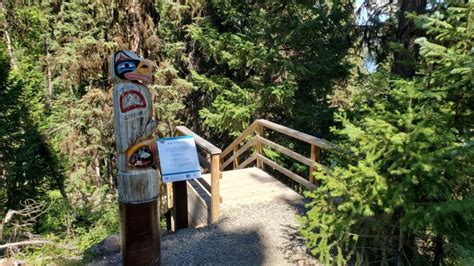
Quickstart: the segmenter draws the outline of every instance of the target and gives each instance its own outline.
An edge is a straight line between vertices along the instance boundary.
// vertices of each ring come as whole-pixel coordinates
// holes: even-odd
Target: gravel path
[[[296,265],[313,265],[317,264],[316,260],[307,254],[303,240],[297,233],[297,224],[295,215],[301,211],[301,206],[292,206],[287,203],[281,202],[279,203],[259,203],[251,205],[242,205],[223,208],[220,220],[215,224],[206,227],[194,229],[183,229],[175,233],[166,234],[162,236],[162,265]],[[97,261],[92,265],[115,265],[120,264],[120,254],[116,254],[101,261]]]

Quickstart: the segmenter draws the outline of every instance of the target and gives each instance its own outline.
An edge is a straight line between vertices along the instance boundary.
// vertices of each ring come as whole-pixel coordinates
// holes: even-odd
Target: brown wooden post
[[[185,228],[188,228],[188,220],[187,187],[187,181],[178,181],[173,183],[173,201],[174,205],[173,212],[174,220],[175,224],[174,229],[177,230]]]
[[[310,158],[312,161],[319,162],[320,156],[320,150],[317,146],[312,144],[311,147],[311,153]],[[315,167],[310,167],[309,172],[309,181],[312,183],[316,182],[315,181],[313,174],[314,170],[315,172]]]
[[[256,134],[261,137],[263,138],[264,130],[263,126],[259,123],[258,124],[256,128]],[[262,155],[263,157],[263,145],[261,142],[257,141],[256,146],[256,153]],[[257,167],[263,170],[263,161],[257,157]]]
[[[238,155],[233,161],[233,169],[237,169],[237,168],[239,165]],[[236,154],[239,148],[237,144],[236,146],[233,147],[233,155]]]
[[[219,214],[220,196],[219,192],[220,170],[220,154],[213,154],[211,157],[211,223],[212,223],[216,222],[219,218]]]
[[[168,231],[175,231],[174,225],[175,226],[173,214],[173,187],[172,183],[165,183],[166,195],[166,206],[165,211],[166,209],[165,216],[167,228]],[[162,198],[164,197],[159,197]]]
[[[165,183],[166,187],[167,199],[167,210],[171,210],[172,209],[174,204],[173,203],[173,192],[172,183]]]
[[[114,112],[114,123],[116,144],[118,155],[118,183],[122,261],[123,265],[160,265],[160,214],[158,206],[159,190],[158,153],[154,134],[156,123],[153,119],[153,98],[149,89],[145,86],[145,82],[151,82],[153,63],[138,56],[130,51],[118,51],[112,56],[110,68],[111,76],[114,86],[113,96]]]

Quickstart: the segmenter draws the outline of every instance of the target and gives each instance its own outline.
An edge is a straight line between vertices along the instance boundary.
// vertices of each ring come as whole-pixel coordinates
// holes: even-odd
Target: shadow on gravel
[[[301,261],[301,257],[295,257],[294,254],[299,254],[306,253],[309,258],[313,258],[312,257],[311,253],[306,249],[305,245],[305,241],[303,237],[298,233],[298,228],[293,226],[287,225],[283,225],[284,228],[282,233],[285,237],[286,241],[282,243],[284,248],[283,249],[284,256],[287,261],[293,264],[300,264],[303,262],[304,265],[308,264],[310,265],[314,264],[314,261],[310,260]]]
[[[289,206],[293,207],[296,212],[297,215],[301,215],[300,216],[305,214],[306,210],[305,206],[309,201],[308,199],[304,198],[302,200],[294,201],[296,200],[291,200],[283,196],[280,196],[276,198],[275,201],[280,202],[282,202],[288,205]]]
[[[230,231],[221,227],[221,224],[225,221],[221,221],[214,225],[197,229],[183,229],[173,234],[166,235],[162,242],[162,265],[187,265],[191,264],[196,265],[262,265],[264,262],[264,248],[261,237],[257,230],[246,230]]]
[[[283,249],[282,251],[285,258],[288,262],[292,264],[305,265],[319,265],[316,261],[312,254],[308,251],[305,245],[305,239],[299,233],[298,227],[296,226],[285,224],[279,225],[283,228],[281,233],[282,238],[286,240],[282,243]],[[289,206],[290,206],[294,209],[297,216],[303,216],[307,210],[305,206],[309,201],[306,197],[300,201],[292,201],[288,200],[284,197],[280,197],[278,200],[285,202]],[[303,259],[299,256],[295,256],[295,254],[306,254],[308,257]]]
[[[162,235],[161,260],[161,265],[263,265],[265,259],[261,236],[256,230],[231,231],[220,228],[220,223],[206,227],[194,229],[182,229],[175,233],[165,233]],[[118,236],[111,236],[95,246],[91,248],[96,258],[92,260],[87,260],[79,261],[70,265],[97,265],[104,266],[121,265],[120,247],[118,241]],[[104,243],[112,241],[114,243],[105,245]]]

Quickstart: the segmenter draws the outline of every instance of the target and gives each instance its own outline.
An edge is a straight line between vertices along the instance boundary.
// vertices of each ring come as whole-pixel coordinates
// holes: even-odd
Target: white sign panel
[[[163,138],[157,139],[157,145],[158,147],[161,172],[163,178],[163,182],[173,182],[193,179],[201,177],[201,171],[198,159],[197,151],[194,139],[192,136],[179,136],[181,137]]]

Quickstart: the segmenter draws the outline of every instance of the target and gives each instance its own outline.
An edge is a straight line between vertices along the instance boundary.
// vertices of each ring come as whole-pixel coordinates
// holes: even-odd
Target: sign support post
[[[173,183],[173,190],[174,212],[173,210],[175,225],[175,230],[183,229],[184,228],[188,228],[188,214],[187,191],[187,181],[178,181]]]
[[[199,162],[195,143],[193,137],[189,135],[188,136],[184,136],[168,138],[162,138],[157,141],[158,148],[160,156],[160,164],[164,182],[172,182],[173,190],[173,196],[174,208],[173,212],[175,225],[173,229],[177,230],[188,227],[188,223],[187,180],[193,179],[201,177],[201,170]]]

